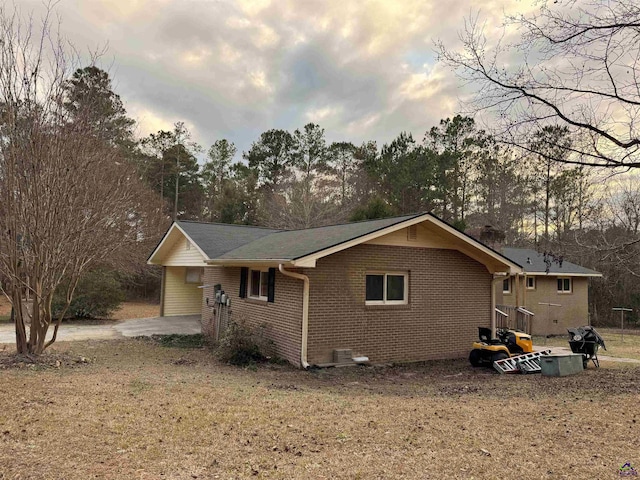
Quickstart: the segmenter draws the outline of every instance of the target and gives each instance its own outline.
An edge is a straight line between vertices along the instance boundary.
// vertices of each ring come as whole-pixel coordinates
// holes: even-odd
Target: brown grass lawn
[[[604,338],[607,350],[600,349],[598,353],[602,355],[620,358],[632,358],[640,360],[640,331],[636,330],[626,330],[622,336],[619,329],[603,328],[597,328],[598,333]],[[560,346],[569,347],[567,336],[544,339],[544,337],[533,337],[535,346]]]
[[[306,372],[283,366],[262,365],[253,370],[219,364],[208,349],[165,348],[146,340],[121,340],[57,345],[53,354],[89,357],[91,364],[65,364],[60,368],[16,368],[0,370],[0,479],[205,479],[216,478],[329,479],[446,478],[483,479],[595,479],[618,478],[617,467],[626,460],[640,465],[639,367],[608,362],[573,377],[501,376],[484,369],[473,370],[465,361],[436,362],[404,367],[330,369]]]
[[[116,320],[120,320],[155,317],[159,316],[160,308],[158,303],[139,301],[135,302],[131,301],[129,302],[125,302],[111,315],[111,319]],[[0,323],[10,321],[11,306],[4,296],[0,296]],[[82,321],[86,323],[86,319]]]

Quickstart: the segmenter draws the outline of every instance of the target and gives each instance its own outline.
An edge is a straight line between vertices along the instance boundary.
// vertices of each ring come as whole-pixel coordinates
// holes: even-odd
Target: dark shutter
[[[248,268],[246,267],[241,267],[240,276],[240,290],[239,295],[242,299],[247,297],[247,286],[248,272]]]
[[[276,269],[274,268],[269,268],[268,273],[267,299],[267,301],[272,303],[274,302],[275,284],[275,279]]]

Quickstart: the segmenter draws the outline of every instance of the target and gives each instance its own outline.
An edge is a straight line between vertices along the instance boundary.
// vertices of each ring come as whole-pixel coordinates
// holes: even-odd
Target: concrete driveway
[[[103,325],[97,325],[67,324],[63,323],[59,330],[57,340],[62,341],[89,340],[94,339],[113,339],[125,337],[148,336],[159,334],[165,335],[170,334],[201,334],[200,315],[192,316],[157,317],[151,318],[126,320],[111,324]],[[0,329],[0,344],[7,343],[11,344],[15,343],[15,329],[13,324],[1,324]],[[53,328],[49,329],[47,339],[51,338]]]

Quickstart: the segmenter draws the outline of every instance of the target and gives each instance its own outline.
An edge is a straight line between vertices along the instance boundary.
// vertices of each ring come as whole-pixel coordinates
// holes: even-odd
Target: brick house
[[[365,357],[372,363],[407,362],[467,356],[472,342],[477,339],[477,326],[494,326],[491,313],[495,307],[495,286],[507,276],[524,273],[520,265],[428,213],[292,231],[233,225],[179,221],[174,223],[149,258],[148,263],[163,266],[161,315],[200,314],[203,334],[217,339],[230,319],[241,320],[261,329],[273,343],[274,353],[294,364],[305,368],[310,365],[326,366]]]
[[[558,262],[551,260],[546,262],[543,254],[531,249],[507,247],[501,250],[504,255],[523,267],[524,273],[512,276],[496,286],[498,308],[504,310],[503,305],[507,307],[522,307],[535,314],[529,333],[536,335],[563,335],[567,333],[567,328],[590,324],[589,319],[589,301],[588,292],[590,279],[603,276],[598,272],[567,261]]]

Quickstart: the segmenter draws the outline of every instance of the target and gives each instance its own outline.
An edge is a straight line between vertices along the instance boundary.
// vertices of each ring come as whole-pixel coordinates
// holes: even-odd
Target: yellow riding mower
[[[505,329],[497,329],[496,334],[497,338],[491,339],[491,329],[484,327],[479,327],[479,341],[473,343],[473,349],[470,353],[469,358],[471,365],[475,367],[484,366],[492,366],[495,361],[502,360],[514,356],[533,352],[533,345],[531,336],[525,333],[513,330]]]

